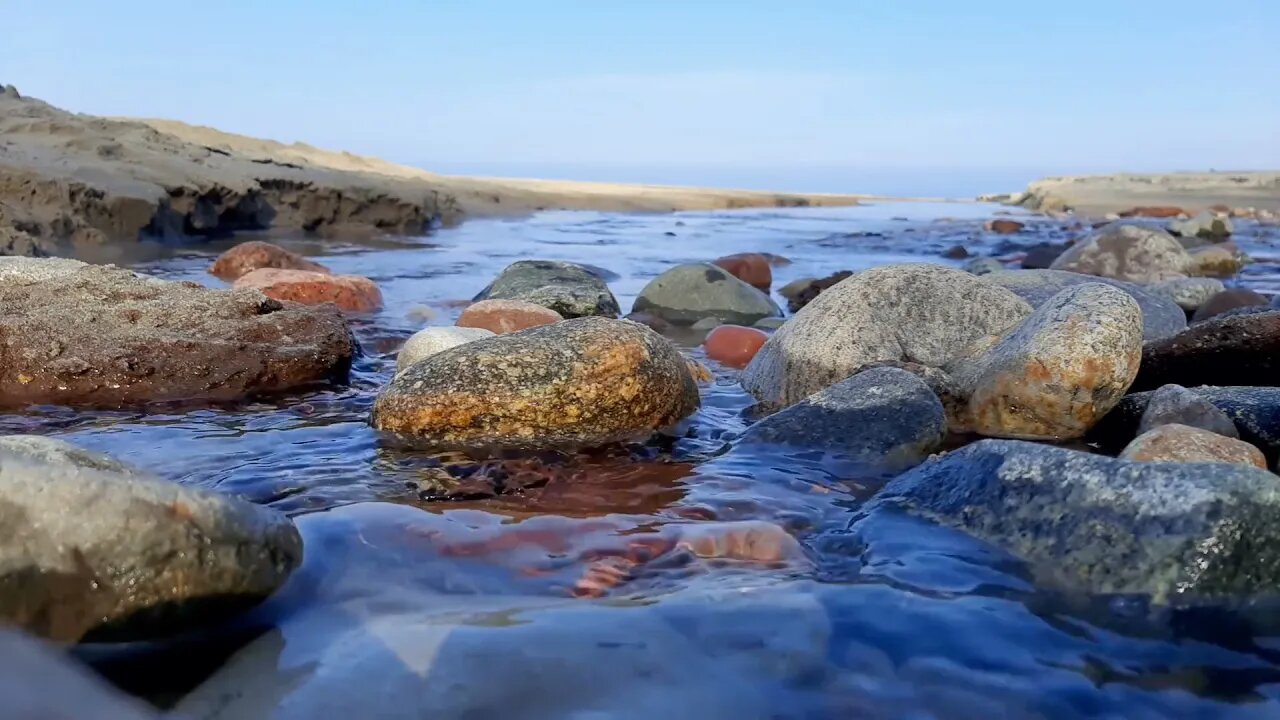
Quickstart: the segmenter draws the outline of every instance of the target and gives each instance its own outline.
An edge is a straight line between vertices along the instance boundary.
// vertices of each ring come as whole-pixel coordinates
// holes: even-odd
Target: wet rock
[[[1225,463],[1267,469],[1266,460],[1262,452],[1250,444],[1203,429],[1177,424],[1163,424],[1140,435],[1125,448],[1120,458],[1136,462]]]
[[[1176,335],[1147,343],[1144,347],[1141,367],[1133,389],[1138,390],[1154,389],[1167,384],[1178,384],[1186,386],[1234,384],[1266,386],[1280,383],[1280,312],[1262,312],[1257,314],[1214,318],[1197,324]]]
[[[1206,301],[1196,310],[1191,319],[1191,323],[1198,323],[1220,315],[1236,308],[1264,306],[1269,306],[1268,298],[1252,290],[1245,288],[1230,288],[1219,292]]]
[[[211,625],[252,607],[277,589],[301,560],[302,548],[296,529],[284,515],[234,498],[161,480],[113,460],[54,439],[34,436],[0,437],[0,514],[5,537],[0,542],[0,618],[29,632],[57,641],[126,641],[161,637]]]
[[[508,300],[482,300],[467,307],[461,314],[456,323],[460,328],[482,328],[497,334],[503,334],[554,323],[564,319],[558,313],[543,306],[522,301]]]
[[[705,317],[693,323],[690,327],[691,330],[704,332],[712,330],[725,324],[719,317]]]
[[[1102,283],[1124,291],[1137,301],[1143,313],[1144,339],[1151,340],[1170,336],[1187,328],[1186,315],[1177,305],[1166,297],[1135,284],[1094,276],[1055,270],[1017,270],[994,273],[983,276],[983,280],[1008,289],[1021,297],[1034,307],[1038,307],[1063,289],[1085,283]]]
[[[190,283],[167,282],[112,267],[88,266],[50,259],[9,258],[0,268],[0,396],[6,405],[43,404],[110,406],[168,400],[236,400],[251,395],[346,382],[355,346],[343,318],[331,308],[284,305],[253,290],[213,290]]]
[[[598,318],[579,318],[516,333],[476,340],[418,362],[397,376],[376,399],[371,420],[374,427],[413,439],[421,444],[438,447],[511,448],[551,448],[580,445],[596,445],[636,439],[676,423],[699,407],[699,395],[685,359],[666,339],[636,323]]]
[[[733,325],[723,325],[709,332],[704,344],[706,352],[709,358],[729,367],[742,368],[746,366],[770,336],[760,330]]]
[[[511,264],[486,288],[475,297],[476,301],[488,299],[520,300],[550,308],[566,318],[590,316],[617,317],[620,311],[616,300],[602,278],[590,269],[573,263],[539,260],[525,260]]]
[[[772,331],[778,329],[784,325],[786,321],[786,318],[778,317],[771,317],[769,318],[763,318],[753,323],[752,327],[759,329]]]
[[[954,245],[943,252],[942,257],[949,259],[965,259],[970,257],[969,251],[962,245]]]
[[[697,263],[676,266],[666,271],[648,283],[640,292],[633,307],[633,312],[643,312],[655,315],[678,325],[690,325],[705,318],[713,317],[728,323],[749,325],[762,318],[782,315],[781,311],[768,295],[740,280],[721,268],[708,264]]]
[[[714,380],[714,373],[705,365],[695,359],[686,357],[686,362],[691,376],[697,383],[702,384],[709,383]]]
[[[1250,258],[1232,243],[1221,243],[1190,251],[1191,264],[1188,270],[1188,274],[1205,277],[1228,278],[1238,274],[1245,266],[1251,262]]]
[[[1224,413],[1238,431],[1239,438],[1261,449],[1273,465],[1280,459],[1280,387],[1207,386],[1187,389],[1192,393],[1205,400]],[[1142,425],[1146,410],[1150,408],[1157,391],[1130,393],[1090,434],[1088,440],[1109,451],[1117,452],[1135,437]],[[1183,413],[1179,420],[1182,424],[1193,425],[1215,431],[1221,428],[1220,421],[1210,424],[1196,419],[1191,413]]]
[[[1121,224],[1110,224],[1074,244],[1052,263],[1051,269],[1069,271],[1140,283],[1152,283],[1188,274],[1192,262],[1190,256],[1173,237],[1161,231],[1137,225]]]
[[[638,313],[635,312],[627,314],[624,319],[644,325],[662,335],[672,329],[672,324],[659,317],[646,313]]]
[[[1174,206],[1138,206],[1117,214],[1121,217],[1164,218],[1174,218],[1185,215],[1189,215],[1189,213],[1180,207]]]
[[[1026,225],[1020,222],[1006,219],[996,219],[987,221],[984,225],[985,230],[999,234],[1015,234],[1021,231]]]
[[[778,289],[778,294],[785,299],[790,300],[797,297],[813,283],[817,281],[817,278],[806,277],[797,279],[787,283]]]
[[[253,288],[273,299],[309,305],[332,303],[344,311],[362,313],[375,311],[382,306],[382,295],[376,284],[367,278],[353,275],[335,275],[325,272],[264,268],[248,272],[233,283],[235,289]]]
[[[78,718],[92,718],[96,720],[158,720],[160,716],[144,703],[124,695],[90,671],[71,660],[59,649],[13,631],[0,630],[0,697],[4,698],[4,717],[16,720],[74,720]]]
[[[901,360],[939,367],[951,361],[975,340],[1003,332],[1030,313],[1030,307],[1013,293],[957,269],[925,264],[905,264],[880,267],[864,271],[826,290],[773,335],[742,374],[743,386],[767,405],[790,405],[849,376],[857,369],[876,361]]]
[[[987,436],[1062,440],[1080,437],[1120,401],[1137,373],[1142,351],[1142,314],[1137,302],[1123,291],[1099,282],[1070,286],[1049,299],[995,345],[977,357],[959,360],[949,371],[969,396],[968,413],[971,430]]]
[[[1170,384],[1151,392],[1137,427],[1137,433],[1141,435],[1163,425],[1174,424],[1198,428],[1230,438],[1239,438],[1238,430],[1230,418],[1202,396],[1181,386]]]
[[[428,327],[411,336],[397,355],[397,373],[402,372],[413,364],[432,355],[468,342],[494,336],[495,332],[483,328],[461,327]]]
[[[914,374],[898,368],[882,367],[867,370],[835,384],[751,426],[740,441],[740,448],[755,445],[784,445],[828,451],[856,461],[867,468],[884,472],[898,471],[917,464],[940,447],[947,430],[947,422],[942,404],[928,385]]]
[[[1213,241],[1223,241],[1232,234],[1234,229],[1230,219],[1211,212],[1204,212],[1186,220],[1172,220],[1167,227],[1168,231],[1173,234],[1184,237],[1198,237]]]
[[[1070,246],[1063,244],[1043,243],[1029,248],[1020,264],[1023,269],[1048,269]]]
[[[792,265],[793,261],[784,256],[772,253],[757,253],[767,260],[771,267],[784,267]]]
[[[1220,280],[1209,278],[1195,277],[1197,278],[1177,278],[1164,281],[1149,286],[1148,290],[1171,299],[1186,312],[1193,312],[1215,295],[1223,291],[1225,287]]]
[[[743,253],[723,257],[713,261],[712,264],[720,267],[744,282],[767,293],[770,289],[772,282],[771,263],[765,255],[757,253]]]
[[[867,509],[871,512],[906,511],[967,532],[1023,558],[1040,582],[1077,592],[1149,595],[1157,604],[1177,604],[1246,598],[1255,594],[1273,593],[1280,584],[1280,485],[1275,476],[1257,469],[1222,464],[1202,465],[1130,462],[1024,441],[984,440],[927,462],[890,482]]]
[[[1001,271],[1005,269],[1004,264],[993,258],[981,257],[972,259],[962,265],[961,269],[974,275],[984,275],[989,273]]]
[[[221,254],[209,269],[209,273],[227,282],[232,282],[255,270],[269,268],[329,273],[329,269],[300,255],[273,244],[260,241],[249,241],[237,245]]]
[[[852,276],[853,271],[840,271],[824,278],[811,280],[798,289],[793,296],[785,294],[782,295],[788,299],[788,309],[794,314],[811,302],[825,290]],[[788,289],[784,286],[783,290]]]

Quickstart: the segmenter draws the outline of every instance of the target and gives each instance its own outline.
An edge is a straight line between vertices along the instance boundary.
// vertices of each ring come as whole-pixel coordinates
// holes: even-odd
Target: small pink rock
[[[382,306],[382,297],[377,285],[367,278],[353,275],[338,275],[302,270],[263,268],[248,273],[235,281],[233,288],[256,288],[270,298],[310,305],[333,303],[343,310],[351,312],[371,312]]]
[[[455,326],[487,329],[497,334],[504,334],[555,323],[564,319],[558,312],[545,307],[527,302],[515,300],[492,299],[475,302],[465,309],[455,324]]]
[[[720,267],[744,282],[768,293],[772,282],[772,273],[769,259],[764,255],[757,253],[743,253],[723,257],[713,261],[713,264]]]
[[[329,274],[329,270],[323,266],[285,249],[270,243],[259,241],[250,241],[236,245],[220,255],[209,270],[211,274],[225,281],[232,282],[255,270],[266,268],[301,270]]]
[[[723,325],[716,328],[709,333],[704,343],[708,357],[729,367],[742,368],[746,366],[768,339],[768,335],[757,329],[733,325]]]

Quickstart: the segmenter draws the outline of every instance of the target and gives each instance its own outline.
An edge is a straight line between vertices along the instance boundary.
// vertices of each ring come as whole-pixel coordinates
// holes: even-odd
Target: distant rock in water
[[[1229,237],[1235,231],[1230,218],[1206,211],[1186,220],[1172,220],[1167,227],[1170,233],[1184,237],[1198,237],[1215,242],[1219,242]]]
[[[1064,244],[1041,243],[1029,248],[1020,264],[1023,269],[1047,269],[1071,246]]]
[[[355,343],[341,315],[332,308],[285,305],[254,290],[212,290],[189,282],[168,282],[109,266],[90,266],[65,260],[10,258],[0,265],[0,395],[6,405],[45,404],[108,406],[170,400],[227,401],[252,395],[346,382],[355,350]]]
[[[487,287],[474,297],[476,301],[491,299],[518,300],[542,306],[555,311],[565,318],[596,316],[616,318],[620,311],[617,301],[600,275],[593,269],[572,263],[540,260],[525,260],[511,264]]]
[[[764,292],[769,292],[772,282],[771,262],[767,255],[756,253],[741,253],[723,257],[712,261],[713,265],[723,268],[742,281]]]
[[[845,270],[820,279],[807,279],[795,281],[780,289],[778,293],[788,300],[788,310],[794,314],[804,307],[825,290],[852,276],[854,272]]]
[[[482,300],[468,306],[457,320],[456,325],[461,328],[483,328],[497,334],[503,334],[554,323],[563,320],[559,313],[540,305],[516,300]]]
[[[1138,225],[1115,223],[1106,226],[1075,243],[1052,263],[1051,269],[1068,271],[1139,283],[1152,283],[1190,274],[1193,262],[1184,248],[1170,235],[1162,231]]]
[[[1021,232],[1026,225],[1022,222],[1006,219],[994,219],[987,221],[984,225],[985,230],[999,234],[1015,234]]]
[[[493,331],[481,328],[461,327],[428,327],[410,337],[397,355],[397,372],[402,372],[416,362],[453,347],[476,340],[495,336]]]
[[[160,480],[117,461],[57,440],[35,436],[0,437],[0,509],[5,531],[0,540],[0,620],[56,641],[116,642],[158,638],[213,625],[258,604],[278,588],[302,559],[302,544],[295,527],[284,515],[228,496]]]
[[[767,294],[739,279],[722,268],[711,264],[695,263],[672,267],[648,283],[639,293],[633,307],[633,311],[653,315],[678,325],[691,325],[707,318],[716,318],[725,323],[749,325],[763,318],[782,315],[781,310]]]
[[[1138,206],[1118,213],[1118,216],[1124,218],[1132,217],[1151,218],[1175,218],[1185,215],[1189,215],[1189,213],[1180,207],[1174,206]]]
[[[270,298],[308,305],[332,303],[344,311],[358,313],[370,313],[382,307],[381,291],[374,282],[365,277],[352,275],[335,275],[328,272],[269,268],[261,268],[250,272],[238,278],[232,286],[236,289],[255,288]]]
[[[253,271],[263,268],[270,268],[329,273],[329,269],[300,255],[270,243],[259,241],[249,241],[237,245],[221,254],[209,269],[209,273],[227,282],[232,282]]]

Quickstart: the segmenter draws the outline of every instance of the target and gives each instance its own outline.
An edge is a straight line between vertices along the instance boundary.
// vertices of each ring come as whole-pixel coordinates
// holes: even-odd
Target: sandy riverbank
[[[1280,171],[1257,171],[1253,172],[1220,172],[1149,174],[1122,174],[1047,178],[1031,183],[1021,204],[1031,208],[1049,210],[1070,209],[1081,215],[1103,215],[1142,206],[1180,207],[1192,214],[1218,205],[1236,209],[1254,208],[1280,212]]]

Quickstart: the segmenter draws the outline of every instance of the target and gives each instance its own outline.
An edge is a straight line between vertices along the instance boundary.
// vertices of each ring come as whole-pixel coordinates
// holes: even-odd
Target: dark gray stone
[[[1191,317],[1191,323],[1198,323],[1227,313],[1241,308],[1260,307],[1269,308],[1268,299],[1256,291],[1246,288],[1229,288],[1219,292],[1199,306]]]
[[[1251,314],[1222,315],[1194,325],[1173,336],[1145,343],[1141,365],[1132,389],[1137,391],[1154,389],[1167,384],[1177,384],[1189,387],[1205,385],[1237,385],[1268,386],[1280,384],[1280,312],[1264,307],[1241,310]]]
[[[739,446],[766,445],[784,445],[828,451],[853,460],[864,467],[888,471],[897,471],[917,464],[940,447],[948,428],[942,403],[924,381],[907,370],[889,367],[881,367],[865,371],[829,387],[786,409],[765,418],[748,429]]]
[[[1238,432],[1239,438],[1256,446],[1263,451],[1273,468],[1280,457],[1280,388],[1244,386],[1207,386],[1190,388],[1190,392],[1206,400],[1230,419]],[[1097,443],[1107,450],[1116,451],[1133,439],[1155,391],[1131,393],[1096,427],[1089,437],[1089,441]]]
[[[717,266],[703,263],[675,265],[651,281],[642,289],[633,306],[633,312],[642,312],[662,318],[676,324],[691,325],[707,318],[717,318],[725,323],[749,326],[763,318],[781,316],[781,310],[768,295]]]
[[[302,558],[301,539],[290,520],[277,512],[224,495],[160,480],[112,459],[57,440],[32,436],[0,437],[0,621],[58,641],[122,641],[155,638],[213,625],[253,606],[275,592]]]
[[[900,510],[963,530],[1023,558],[1041,583],[1077,591],[1148,595],[1158,604],[1175,605],[1273,595],[1280,591],[1280,478],[1259,469],[1223,464],[1137,463],[1023,441],[984,440],[926,463],[892,480],[867,508],[870,513]]]
[[[1038,307],[1065,288],[1088,282],[1100,282],[1125,291],[1138,302],[1143,314],[1143,338],[1147,341],[1168,337],[1188,327],[1185,312],[1172,300],[1166,296],[1133,283],[1102,277],[1058,270],[1013,270],[982,275],[983,280],[1009,289],[1024,299],[1034,307]]]
[[[1240,433],[1227,415],[1202,396],[1179,385],[1170,384],[1151,392],[1146,407],[1139,422],[1136,434],[1140,435],[1162,425],[1178,424],[1202,429],[1232,438],[1238,438]]]
[[[601,275],[601,269],[565,262],[538,260],[525,260],[511,264],[487,287],[474,297],[475,301],[490,299],[522,300],[555,310],[567,319],[588,316],[617,317],[620,311],[618,304]]]
[[[1065,244],[1040,244],[1029,248],[1020,264],[1023,269],[1048,269],[1058,257],[1059,257],[1070,247]]]

